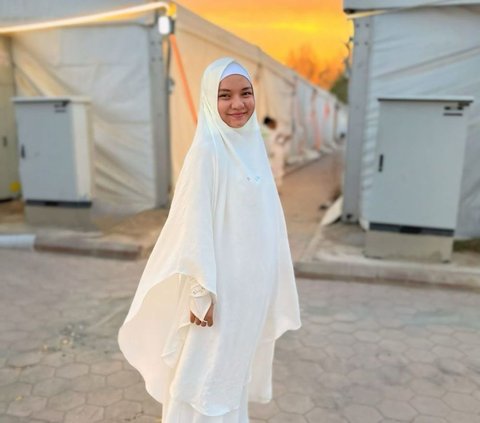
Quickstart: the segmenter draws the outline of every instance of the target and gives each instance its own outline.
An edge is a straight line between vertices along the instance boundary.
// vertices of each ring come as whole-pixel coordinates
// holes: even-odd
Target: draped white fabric
[[[217,94],[221,73],[233,59],[223,58],[214,62],[205,70],[201,86],[199,119],[193,143],[187,154],[177,182],[169,216],[147,263],[128,313],[118,335],[119,346],[126,358],[144,377],[147,391],[161,403],[167,392],[169,370],[176,368],[169,392],[174,399],[188,403],[205,416],[219,416],[239,408],[244,387],[248,384],[249,401],[267,402],[271,399],[272,365],[275,340],[287,330],[297,329],[301,326],[298,299],[284,217],[255,113],[242,128],[233,129],[222,121],[217,110]],[[213,327],[203,327],[190,324],[188,306],[190,287],[180,275],[188,275],[212,293],[215,303]]]

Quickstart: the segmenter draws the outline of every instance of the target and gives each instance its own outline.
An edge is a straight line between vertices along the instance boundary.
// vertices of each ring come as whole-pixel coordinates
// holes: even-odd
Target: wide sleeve
[[[194,280],[211,294],[216,303],[216,266],[212,218],[214,214],[216,185],[216,161],[214,145],[206,143],[194,143],[186,156],[177,183],[168,217],[147,262],[126,317],[118,333],[118,341],[120,349],[130,364],[138,370],[145,380],[147,391],[160,402],[165,390],[163,382],[169,369],[174,367],[177,361],[190,324],[189,315],[190,285],[184,281]]]

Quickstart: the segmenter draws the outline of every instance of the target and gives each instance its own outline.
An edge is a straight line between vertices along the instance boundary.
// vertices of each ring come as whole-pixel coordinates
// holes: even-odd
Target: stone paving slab
[[[403,422],[426,423],[480,423],[480,293],[419,286],[378,285],[340,281],[298,279],[303,326],[300,330],[286,333],[277,343],[274,362],[274,400],[266,405],[250,403],[251,423],[386,423]],[[141,376],[123,358],[116,341],[117,330],[125,316],[146,260],[133,262],[25,251],[2,250],[0,254],[2,293],[0,301],[0,422],[104,422],[160,422],[161,406],[146,393]]]

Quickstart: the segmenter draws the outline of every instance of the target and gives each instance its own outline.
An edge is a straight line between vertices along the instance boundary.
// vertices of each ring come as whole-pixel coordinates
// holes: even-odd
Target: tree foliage
[[[337,64],[336,68],[334,62],[328,63],[319,59],[311,44],[303,44],[300,48],[290,51],[286,59],[286,64],[288,66],[296,71],[314,84],[319,86],[328,90],[337,77],[339,72]]]
[[[340,101],[346,104],[348,103],[348,79],[345,73],[346,72],[342,72],[334,82],[330,89],[330,92],[336,96]]]
[[[329,90],[333,93],[343,102],[347,102],[347,94],[348,80],[344,72],[343,66],[338,64],[342,63],[342,59],[334,60],[330,62],[323,61],[319,59],[311,44],[304,44],[298,49],[290,51],[286,59],[286,65],[293,69],[312,83],[324,89]]]

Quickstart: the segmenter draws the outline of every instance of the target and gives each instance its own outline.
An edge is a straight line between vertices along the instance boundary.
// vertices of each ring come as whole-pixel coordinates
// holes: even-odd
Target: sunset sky
[[[180,0],[179,3],[201,16],[252,43],[258,45],[266,52],[284,64],[290,51],[298,51],[302,45],[309,44],[315,52],[322,67],[327,66],[337,69],[343,68],[342,60],[347,54],[347,50],[344,44],[353,33],[353,27],[352,22],[347,20],[342,8],[342,0],[244,0],[240,1],[226,0]]]

